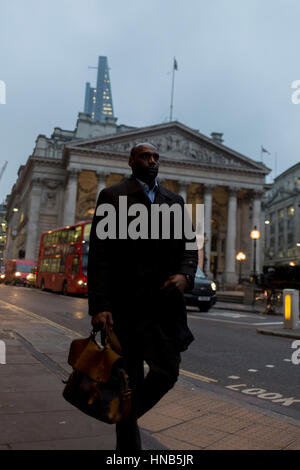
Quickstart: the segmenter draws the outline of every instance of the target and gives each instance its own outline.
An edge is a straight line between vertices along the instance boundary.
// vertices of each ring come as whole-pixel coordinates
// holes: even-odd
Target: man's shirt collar
[[[146,194],[152,203],[154,202],[155,197],[158,187],[158,183],[156,178],[153,187],[150,189],[148,184],[139,179],[135,177],[135,179],[139,182],[143,189]]]
[[[148,184],[141,180],[136,177],[135,178],[141,185],[146,192],[152,191],[156,191],[158,187],[158,183],[156,178],[153,186],[151,189],[150,189]]]

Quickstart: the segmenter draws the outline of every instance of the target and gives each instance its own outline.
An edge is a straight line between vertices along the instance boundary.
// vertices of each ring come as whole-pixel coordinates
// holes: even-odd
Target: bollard
[[[289,329],[294,329],[298,328],[299,316],[299,291],[295,289],[283,289],[284,303],[284,328]]]

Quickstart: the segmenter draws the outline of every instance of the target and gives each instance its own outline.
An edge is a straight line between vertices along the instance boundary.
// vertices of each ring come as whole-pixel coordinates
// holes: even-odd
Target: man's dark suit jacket
[[[171,275],[180,273],[194,276],[198,262],[198,252],[185,249],[185,239],[139,239],[135,240],[127,239],[110,239],[100,240],[96,233],[96,227],[102,217],[96,215],[95,210],[90,238],[88,269],[88,280],[89,314],[93,315],[102,311],[112,311],[114,327],[123,347],[140,344],[145,350],[156,350],[157,354],[164,354],[169,343],[179,352],[184,351],[194,339],[187,325],[187,315],[183,295],[176,287],[173,292],[167,295],[160,290],[164,283]],[[132,204],[140,203],[146,205],[150,214],[151,202],[136,179],[132,176],[117,184],[102,190],[97,201],[97,207],[101,204],[108,203],[114,205],[118,219],[119,196],[127,196],[128,209]],[[175,203],[183,206],[184,202],[182,197],[168,190],[159,184],[154,203],[171,205]]]

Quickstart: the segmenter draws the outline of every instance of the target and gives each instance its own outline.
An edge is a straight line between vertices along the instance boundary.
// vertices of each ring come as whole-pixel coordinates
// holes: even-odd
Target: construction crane
[[[2,177],[8,163],[8,161],[5,161],[5,162],[0,172],[0,181]]]

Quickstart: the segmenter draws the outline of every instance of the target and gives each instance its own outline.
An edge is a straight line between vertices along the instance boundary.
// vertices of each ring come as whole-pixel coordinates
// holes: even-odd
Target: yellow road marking
[[[213,382],[219,382],[215,379],[214,379],[204,376],[181,369],[179,371],[181,375],[187,376],[188,377],[195,378],[197,379],[208,383]]]

